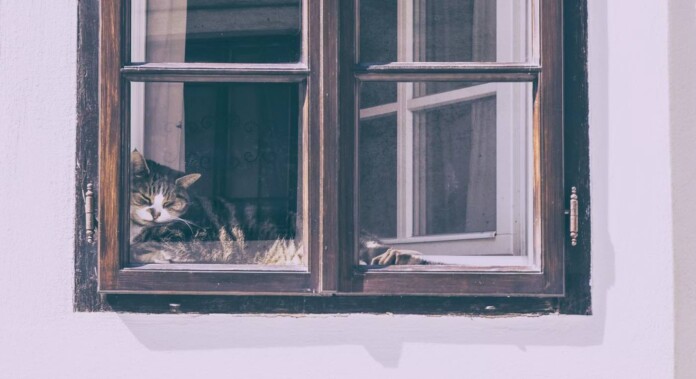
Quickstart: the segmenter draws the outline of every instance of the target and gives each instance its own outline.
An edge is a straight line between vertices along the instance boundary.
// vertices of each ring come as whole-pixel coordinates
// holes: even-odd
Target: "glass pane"
[[[236,83],[131,83],[131,110],[130,223],[131,263],[136,265],[152,263],[211,263],[279,265],[306,265],[301,236],[300,142],[299,112],[300,106],[298,84]]]
[[[527,254],[531,221],[531,175],[532,85],[528,83],[486,83],[464,82],[453,83],[451,91],[440,88],[434,93],[424,93],[425,88],[438,88],[435,82],[417,83],[380,83],[366,82],[361,85],[361,97],[358,148],[359,174],[359,223],[361,235],[360,256],[362,263],[369,264],[376,257],[397,253],[404,257],[415,256],[415,260],[404,259],[405,263],[466,264],[471,256],[497,256],[520,257]],[[367,97],[381,106],[364,106],[362,100]],[[398,93],[397,101],[391,103],[392,93]],[[393,260],[384,260],[387,264],[399,263]]]
[[[397,124],[396,115],[388,115],[372,119],[365,119],[361,121],[360,146],[360,188],[359,192],[361,196],[360,205],[361,225],[363,229],[368,230],[373,234],[385,237],[396,237],[396,212],[397,178],[396,165],[397,152],[396,143],[397,132],[396,128]],[[375,166],[376,160],[382,163]]]
[[[384,62],[397,61],[397,18],[397,0],[362,0],[360,3],[360,23],[361,31],[359,41],[361,62]]]
[[[447,105],[415,113],[416,133],[418,133],[414,146],[414,165],[418,168],[416,182],[422,191],[418,208],[424,213],[414,226],[414,235],[428,235],[485,232],[496,232],[496,96],[488,96],[481,99]]]
[[[388,82],[365,82],[361,87],[361,104],[362,108],[368,108],[393,103],[395,103],[397,99],[396,86]]]
[[[302,38],[302,27],[301,0],[131,0],[131,61],[136,63],[141,62],[207,62],[230,63],[281,63],[298,62],[300,58]]]
[[[532,60],[532,16],[534,7],[531,0],[361,0],[360,5],[360,61],[368,63],[387,62],[525,62]]]

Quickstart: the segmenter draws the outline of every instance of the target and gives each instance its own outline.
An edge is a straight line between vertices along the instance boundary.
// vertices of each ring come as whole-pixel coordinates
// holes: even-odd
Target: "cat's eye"
[[[164,203],[163,206],[166,208],[170,208],[176,210],[180,210],[184,208],[184,204],[182,201],[178,200],[173,200],[175,201],[169,201]]]
[[[149,198],[142,194],[137,192],[131,194],[132,201],[136,204],[141,205],[150,205],[151,203]]]

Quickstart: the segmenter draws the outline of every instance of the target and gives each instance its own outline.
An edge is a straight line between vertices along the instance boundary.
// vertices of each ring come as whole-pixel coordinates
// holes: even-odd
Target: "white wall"
[[[0,0],[0,242],[0,378],[107,378],[300,377],[304,378],[361,377],[580,378],[668,378],[673,376],[674,328],[668,63],[668,2],[661,0],[590,0],[590,75],[594,317],[545,316],[489,319],[460,317],[371,316],[359,315],[294,317],[85,314],[72,313],[73,196],[75,136],[75,96],[76,0]]]

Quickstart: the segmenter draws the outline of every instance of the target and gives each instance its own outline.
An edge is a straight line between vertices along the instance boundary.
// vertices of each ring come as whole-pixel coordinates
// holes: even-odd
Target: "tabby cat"
[[[199,196],[189,193],[189,189],[202,175],[195,173],[185,174],[145,158],[135,149],[131,154],[130,223],[131,262],[138,264],[155,263],[215,263],[281,265],[307,265],[307,255],[301,242],[296,241],[294,233],[285,231],[277,223],[267,219],[259,219],[255,205],[234,203],[224,199]],[[408,264],[427,264],[417,252],[390,248],[366,233],[360,235],[360,263],[377,265]],[[302,222],[291,216],[291,224]]]

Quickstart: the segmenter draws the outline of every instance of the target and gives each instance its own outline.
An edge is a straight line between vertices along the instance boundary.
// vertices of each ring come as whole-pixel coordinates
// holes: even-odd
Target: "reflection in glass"
[[[531,83],[486,83],[464,82],[453,83],[451,91],[440,88],[438,92],[428,94],[427,87],[437,88],[434,82],[423,83],[365,82],[361,84],[359,136],[358,141],[359,184],[358,205],[360,230],[393,249],[417,252],[434,263],[452,263],[452,257],[487,255],[525,255],[528,239],[531,196],[528,178],[531,174]],[[371,99],[366,106],[363,99]]]
[[[369,63],[386,62],[526,62],[531,59],[532,33],[532,17],[533,9],[531,0],[361,0],[360,5],[360,61]]]
[[[301,48],[301,0],[131,0],[131,61],[136,63],[143,62],[207,62],[230,63],[286,63],[299,61]]]
[[[363,120],[361,124],[360,144],[360,168],[361,176],[359,193],[361,197],[360,203],[361,228],[381,237],[396,237],[396,214],[397,182],[396,162],[397,156],[397,123],[395,114],[381,117]],[[373,162],[380,162],[379,166]]]
[[[131,106],[130,226],[131,264],[166,263],[206,263],[292,265],[307,265],[301,242],[301,215],[299,169],[299,90],[297,84],[233,83],[133,83],[131,93],[144,86],[140,108]]]
[[[495,95],[479,99],[440,107],[415,113],[416,122],[424,127],[417,127],[414,149],[414,158],[418,176],[415,181],[421,196],[417,209],[424,213],[414,226],[414,235],[452,234],[496,231],[496,100]]]
[[[364,0],[360,2],[360,37],[359,41],[361,62],[384,62],[397,61],[397,18],[397,0]]]

